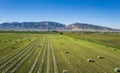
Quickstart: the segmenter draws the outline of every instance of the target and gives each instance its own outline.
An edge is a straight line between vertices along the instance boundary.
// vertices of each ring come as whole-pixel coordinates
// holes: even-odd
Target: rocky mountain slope
[[[0,26],[0,30],[33,30],[37,31],[35,30],[42,31],[50,31],[54,30],[63,31],[120,31],[120,30],[107,27],[99,26],[90,24],[82,23],[75,23],[67,25],[65,25],[60,23],[54,22],[45,21],[41,22],[20,22],[22,23],[18,22],[11,22],[1,23]]]

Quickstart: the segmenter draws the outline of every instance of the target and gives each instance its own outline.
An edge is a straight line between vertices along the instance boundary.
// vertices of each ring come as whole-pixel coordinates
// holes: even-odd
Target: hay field
[[[95,37],[95,33],[92,37],[92,35],[81,35],[79,36],[75,34],[68,35],[68,34],[63,35],[57,34],[41,34],[17,33],[2,33],[1,31],[0,36],[0,73],[116,73],[115,70],[115,68],[120,68],[120,51],[119,46],[118,44],[117,49],[112,41],[113,45],[112,47],[105,44],[104,45],[100,43],[87,40],[93,37]],[[106,36],[104,33],[104,38],[100,38],[104,40],[105,41],[101,41],[106,43],[112,35]],[[98,37],[97,34],[96,37]],[[88,38],[88,39],[85,38],[89,37]],[[116,39],[119,40],[119,38]]]

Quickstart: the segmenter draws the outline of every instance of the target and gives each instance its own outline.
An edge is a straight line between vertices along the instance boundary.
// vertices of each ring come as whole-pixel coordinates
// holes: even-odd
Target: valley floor
[[[114,70],[116,67],[120,67],[120,49],[115,48],[111,47],[107,47],[104,45],[98,43],[92,42],[86,40],[78,39],[76,38],[63,35],[55,34],[26,34],[8,33],[3,33],[1,34],[0,35],[0,73],[115,73]],[[93,61],[88,61],[91,60]]]

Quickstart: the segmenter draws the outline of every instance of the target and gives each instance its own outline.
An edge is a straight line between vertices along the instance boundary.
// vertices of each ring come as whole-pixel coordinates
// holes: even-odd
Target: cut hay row
[[[0,53],[0,55],[5,53],[11,50],[12,49],[8,49]]]
[[[9,45],[12,45],[13,43],[9,44],[10,43],[9,40],[8,41],[6,39],[8,39],[8,38],[5,39],[4,40],[1,40],[1,42],[2,44],[0,44],[0,46],[3,46],[8,43]],[[14,41],[18,40],[20,38],[14,39]],[[5,47],[8,47],[8,45],[6,45]],[[12,37],[11,38],[12,38]],[[9,42],[9,43],[8,42]]]
[[[46,46],[45,44],[44,49],[45,49],[42,57],[42,62],[41,60],[40,66],[37,72],[38,73],[42,73],[43,66],[45,58],[46,52]]]
[[[32,73],[35,68],[35,67],[37,64],[39,58],[43,49],[43,45],[41,49],[40,49],[38,54],[30,70],[29,69],[29,73]]]
[[[5,50],[9,50],[7,49],[11,50],[9,48],[10,46],[19,45],[17,44],[12,43],[21,39],[19,38],[16,39],[15,37],[12,42],[6,43],[0,43],[0,47],[1,45],[3,49],[6,48]],[[1,52],[5,52],[3,51],[0,52],[0,54],[3,54]],[[12,36],[11,38],[13,38]],[[6,39],[8,39],[7,37]],[[11,40],[11,39],[10,38],[10,40]]]
[[[47,60],[47,64],[46,71],[47,69],[46,73],[50,73],[50,50],[49,41],[48,43],[48,47]]]
[[[60,73],[63,73],[63,70],[65,73],[67,69],[68,73],[70,72],[71,73],[85,73],[84,69],[91,69],[89,68],[90,67],[85,65],[87,65],[85,61],[87,59],[85,58],[84,60],[84,54],[82,57],[79,55],[83,53],[78,53],[79,50],[76,49],[81,48],[77,46],[74,44],[75,43],[69,40],[69,41],[64,40],[66,41],[62,40],[59,40],[58,44],[59,43],[60,44],[60,42],[64,42],[64,44],[63,46],[62,44],[60,48],[59,47],[57,48],[61,49],[62,53],[63,51],[63,56],[61,53],[61,57],[62,60],[60,60],[57,62],[61,61],[63,64],[63,68],[61,65],[60,66],[58,62],[58,66],[60,70],[58,70],[62,72]],[[57,61],[58,59],[59,57],[60,59],[60,57],[57,56]],[[56,46],[57,42],[55,45],[56,49],[57,47]],[[86,73],[89,73],[87,70],[86,71]],[[78,68],[81,67],[80,69]],[[81,61],[82,59],[82,63]],[[56,50],[57,52],[57,49]]]
[[[57,63],[56,60],[54,51],[53,44],[51,42],[52,55],[53,53],[52,57],[53,55],[53,59],[54,69],[54,73],[58,73]]]
[[[1,69],[11,62],[16,58],[20,56],[21,55],[31,47],[33,46],[31,45],[28,46],[20,52],[14,55],[15,56],[10,59],[5,59],[5,61],[4,59],[5,63],[4,62],[2,66],[0,66],[0,70]]]
[[[21,54],[27,50],[26,48],[25,50],[16,55],[10,59],[8,61],[7,59],[3,61],[7,61],[6,62],[2,64],[4,65],[0,66],[0,69],[4,67],[11,62],[16,58],[20,56]]]
[[[4,70],[2,73],[6,73],[14,66],[23,58],[22,62],[25,59],[30,56],[28,56],[34,50],[34,47],[36,46],[36,44],[34,44],[33,46],[31,46],[31,48],[29,48],[29,50],[27,52],[26,51],[25,54],[20,57],[14,63]],[[18,67],[14,68],[14,70]],[[20,65],[21,62],[18,65]],[[25,55],[27,55],[26,57]],[[23,58],[25,56],[25,58]]]
[[[113,58],[111,56],[115,56],[116,55],[118,57],[116,54],[116,52],[114,52],[114,54],[112,54],[111,52],[110,53],[108,52],[110,49],[108,49],[108,51],[106,49],[101,46],[101,47],[98,47],[98,45],[97,44],[95,44],[96,46],[92,46],[91,44],[90,46],[87,46],[87,45],[90,45],[86,43],[86,45],[84,44],[84,42],[83,43],[85,47],[87,46],[87,48],[89,48],[89,49],[86,49],[87,50],[82,52],[82,50],[85,50],[85,49],[81,49],[80,51],[79,48],[81,48],[78,46],[77,45],[76,46],[71,42],[74,45],[72,49],[76,50],[77,48],[76,47],[78,47],[78,50],[76,51],[76,53],[73,54],[77,54],[77,51],[80,52],[81,51],[81,53],[80,53],[82,56],[81,56],[80,61],[82,59],[82,57],[86,57],[86,61],[89,57],[94,58],[92,59],[93,61],[97,61],[94,64],[88,64],[88,67],[86,63],[84,64],[87,67],[83,68],[83,71],[85,71],[83,73],[86,72],[86,73],[89,73],[89,72],[87,72],[87,69],[89,69],[90,73],[94,73],[95,72],[95,73],[104,73],[106,71],[106,73],[113,73],[113,67],[115,67],[114,65],[119,65],[120,64],[119,60],[120,58],[119,59],[115,61],[115,60],[112,60],[116,58]],[[99,52],[99,50],[96,50],[97,48],[99,48],[99,49],[103,49],[103,51],[100,51],[100,53],[99,54],[102,54],[103,56],[100,56],[98,54],[97,52]],[[87,54],[90,54],[90,55],[84,55],[84,54],[82,55],[82,53],[85,53],[85,54],[87,53]],[[104,60],[99,60],[99,59],[104,59]],[[90,48],[92,51],[89,51]],[[95,56],[92,56],[94,54]],[[95,58],[98,58],[98,59],[95,59]],[[88,50],[89,52],[87,53]],[[118,64],[116,63],[119,62]],[[68,42],[68,44],[70,43]],[[109,62],[111,62],[111,64]],[[89,68],[86,68],[89,67]],[[67,44],[66,42],[65,42]],[[81,46],[81,47],[83,47]],[[71,50],[69,49],[69,50]],[[108,55],[108,54],[110,54]],[[97,56],[99,56],[97,57]],[[107,62],[107,61],[109,61]],[[80,64],[79,65],[80,66]],[[69,46],[69,45],[68,46]],[[71,46],[70,46],[71,47]],[[102,48],[101,47],[102,47]],[[96,52],[95,52],[96,51]],[[85,53],[86,52],[86,53]],[[115,55],[114,54],[115,54]],[[104,58],[105,58],[105,59]],[[91,60],[91,59],[90,59]],[[106,61],[107,60],[107,61]],[[81,64],[82,65],[82,64]],[[76,65],[77,66],[77,65]],[[79,69],[78,69],[79,70]],[[82,70],[82,69],[81,70]],[[95,69],[95,70],[94,70]]]
[[[2,57],[4,54],[9,53],[9,54],[5,55],[5,57],[9,57],[10,55],[13,55],[13,53],[12,54],[10,52],[15,52],[15,51],[17,52],[18,50],[17,48],[25,50],[23,48],[26,48],[24,47],[24,43],[20,43],[16,45],[16,44],[12,45],[12,47],[7,47],[7,48],[5,48],[6,50],[0,53],[0,57]],[[16,49],[16,50],[12,50],[12,49]],[[0,64],[1,64],[1,61]],[[12,48],[10,49],[10,48]],[[22,45],[23,45],[23,46]],[[22,46],[22,47],[21,46]]]
[[[38,44],[37,45],[33,47],[34,48],[30,51],[31,52],[26,55],[28,56],[24,56],[26,57],[22,60],[20,62],[11,72],[11,73],[15,73],[15,72],[23,63],[33,52],[36,48]]]
[[[2,73],[7,73],[14,65],[18,63],[19,60],[23,59],[20,57],[17,59],[17,61],[16,61],[3,71]]]
[[[5,53],[10,51],[10,49],[11,51],[10,46],[16,46],[16,47],[20,45],[18,44],[11,44],[10,42],[10,45],[6,44],[8,45],[4,44],[0,46],[5,49],[7,50],[0,52],[0,57],[3,57],[1,55]],[[5,47],[5,45],[6,45],[6,46]]]
[[[29,46],[36,42],[36,40],[30,43],[26,46],[16,53],[7,58],[0,62],[0,66],[1,64],[5,64],[3,63],[10,60],[8,59],[11,59],[18,55],[20,53],[27,50],[29,48],[27,47],[31,47]]]
[[[73,48],[74,50],[73,46],[75,46],[69,43],[66,43],[66,41],[61,40],[59,41],[60,43],[58,44],[61,44],[61,42],[65,45],[61,45],[61,50],[62,52],[61,57],[61,61],[64,61],[63,66],[64,67],[60,69],[59,67],[60,70],[58,71],[61,71],[63,73],[70,73],[68,72],[73,73],[81,73],[81,71],[74,69],[74,67],[79,65],[77,64],[78,62],[81,63],[76,59],[78,58],[74,52]],[[60,66],[59,63],[58,66]],[[71,48],[72,48],[72,49],[71,50]],[[57,56],[57,58],[58,58],[58,57]]]

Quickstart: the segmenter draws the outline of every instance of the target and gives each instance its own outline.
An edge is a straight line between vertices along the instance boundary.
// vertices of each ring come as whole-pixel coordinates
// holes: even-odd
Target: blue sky
[[[69,24],[77,22],[86,23],[88,23],[98,25],[111,27],[118,28],[120,29],[120,0],[0,0],[0,22],[14,22],[12,21],[22,22],[26,21],[29,22],[33,21],[37,22],[42,21],[52,21],[59,22],[65,24]]]

